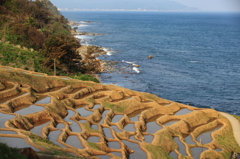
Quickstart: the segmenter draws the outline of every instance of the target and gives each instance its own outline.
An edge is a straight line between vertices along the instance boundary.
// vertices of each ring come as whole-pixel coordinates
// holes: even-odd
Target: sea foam
[[[139,69],[136,67],[134,67],[131,69],[138,73],[140,73]]]

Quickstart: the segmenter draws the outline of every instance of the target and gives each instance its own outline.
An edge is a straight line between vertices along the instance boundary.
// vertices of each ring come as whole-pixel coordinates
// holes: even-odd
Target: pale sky
[[[189,7],[196,7],[202,11],[236,11],[240,12],[240,0],[172,0],[170,1],[175,1],[180,3]],[[95,1],[93,0],[54,0],[50,0],[53,4],[59,8],[79,8],[76,6],[82,6],[87,2]],[[144,0],[129,0],[130,2],[133,1],[137,1],[137,3],[141,2],[145,2],[148,3],[148,1]],[[97,2],[99,2],[102,4],[103,4],[110,0],[101,0]],[[160,1],[164,1],[162,0],[157,0]],[[94,6],[94,3],[91,5]],[[97,9],[97,6],[96,7]]]
[[[178,2],[179,2],[190,7],[196,7],[203,11],[240,11],[240,0],[172,0]]]

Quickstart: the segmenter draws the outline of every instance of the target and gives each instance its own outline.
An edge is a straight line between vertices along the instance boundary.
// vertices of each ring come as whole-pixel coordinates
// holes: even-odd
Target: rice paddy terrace
[[[129,159],[145,159],[184,158],[188,159],[197,158],[217,158],[221,159],[230,158],[232,152],[240,152],[240,148],[235,139],[231,123],[228,119],[219,112],[212,109],[202,109],[186,105],[163,99],[148,93],[138,92],[112,85],[107,85],[91,82],[85,82],[65,77],[48,76],[44,74],[6,67],[0,67],[0,142],[6,143],[10,146],[22,148],[25,147],[32,147],[35,151],[64,153],[80,157],[92,158],[115,159],[122,158]]]

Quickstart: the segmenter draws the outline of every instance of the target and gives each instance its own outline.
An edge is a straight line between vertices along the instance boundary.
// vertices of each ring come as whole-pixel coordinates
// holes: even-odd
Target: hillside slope
[[[123,158],[155,159],[180,158],[192,159],[197,158],[223,159],[230,158],[233,152],[240,152],[240,148],[235,139],[233,133],[232,126],[228,119],[220,113],[212,109],[205,109],[193,107],[160,98],[152,94],[134,91],[124,88],[112,85],[107,85],[91,82],[85,82],[65,77],[58,77],[48,76],[44,74],[7,67],[0,67],[0,141],[4,141],[16,145],[20,148],[27,146],[44,153],[53,154],[68,155],[68,153],[74,154],[80,157],[99,157],[116,159]]]
[[[84,63],[81,59],[81,57],[76,50],[81,46],[78,40],[71,34],[72,30],[68,24],[68,20],[60,14],[55,6],[48,0],[38,0],[34,1],[22,0],[2,0],[0,3],[0,64],[2,65],[16,67],[34,71],[43,72],[49,74],[53,74],[55,64],[56,68],[56,75],[61,75],[78,76],[79,73],[87,73],[87,68],[83,67]]]

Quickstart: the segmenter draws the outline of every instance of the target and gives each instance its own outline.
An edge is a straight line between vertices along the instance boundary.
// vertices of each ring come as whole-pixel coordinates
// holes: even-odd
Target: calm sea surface
[[[100,58],[107,60],[118,61],[120,65],[126,69],[127,75],[117,72],[109,74],[106,73],[102,74],[102,83],[109,84],[114,83],[120,86],[139,91],[152,93],[157,95],[162,98],[198,107],[210,107],[220,111],[240,115],[240,17],[240,13],[173,13],[151,12],[65,12],[61,13],[70,20],[79,22],[84,21],[92,21],[98,23],[86,23],[78,28],[82,31],[107,34],[102,36],[86,36],[82,37],[87,44],[103,46],[113,51],[118,50],[118,52],[114,52]],[[147,55],[152,55],[154,59],[148,59]],[[138,68],[134,67],[134,63],[141,66]],[[111,78],[105,78],[106,76]]]

